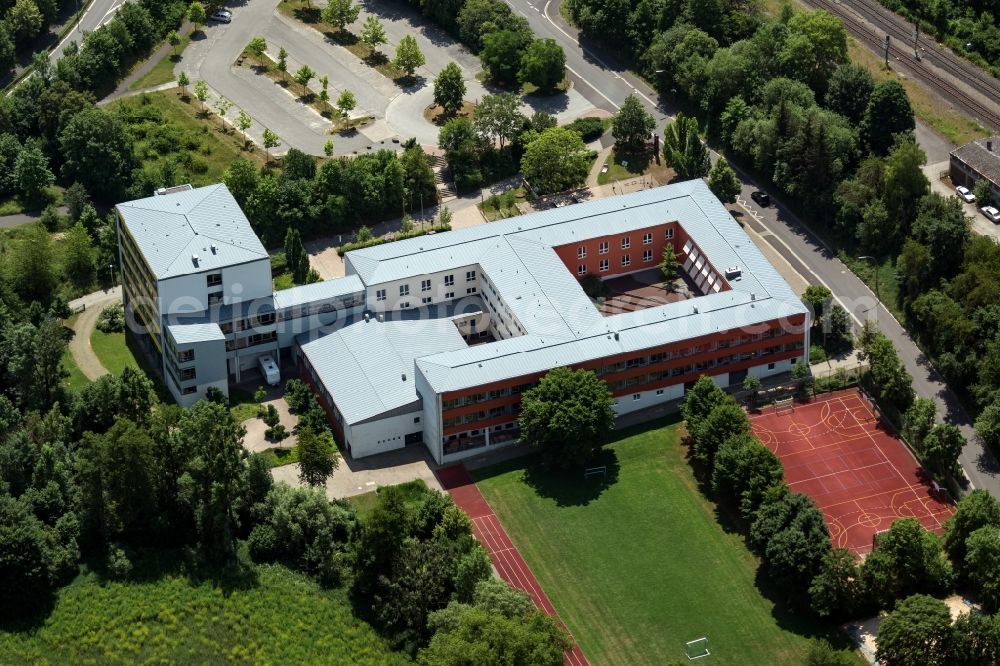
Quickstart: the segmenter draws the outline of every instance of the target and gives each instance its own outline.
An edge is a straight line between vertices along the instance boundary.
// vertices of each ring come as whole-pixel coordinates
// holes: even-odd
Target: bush
[[[451,225],[439,225],[429,229],[417,229],[408,233],[402,233],[398,234],[392,239],[388,239],[380,237],[352,243],[346,243],[337,248],[338,256],[343,256],[348,252],[355,250],[379,245],[396,240],[402,240],[421,236],[425,235],[431,231],[438,233],[451,230]]]
[[[810,345],[809,358],[811,364],[821,363],[828,360],[828,356],[825,350],[820,345]]]
[[[114,545],[110,547],[107,555],[106,564],[107,573],[110,578],[121,581],[128,579],[132,571],[133,567],[132,563],[124,551],[119,547]]]
[[[265,437],[270,440],[275,441],[281,441],[289,436],[288,435],[285,425],[279,424],[269,428],[265,432]]]
[[[603,121],[600,118],[586,117],[584,118],[579,118],[568,124],[566,127],[571,130],[576,132],[580,135],[584,142],[591,142],[601,137],[605,130]]]
[[[299,413],[308,407],[312,396],[310,389],[303,381],[296,379],[289,379],[285,385],[285,399],[291,411]]]
[[[100,314],[96,326],[102,333],[116,333],[123,332],[125,328],[125,320],[124,309],[121,304],[116,304],[104,308]]]

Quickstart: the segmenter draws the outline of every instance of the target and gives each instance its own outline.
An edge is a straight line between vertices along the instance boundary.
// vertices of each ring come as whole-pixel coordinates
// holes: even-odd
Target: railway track
[[[914,58],[912,49],[903,45],[912,44],[912,37],[907,41],[900,36],[902,29],[896,21],[874,9],[868,13],[834,0],[807,0],[810,4],[826,10],[842,19],[848,31],[855,37],[875,47],[876,53],[884,50],[884,34],[890,34],[890,55],[914,71],[918,79],[943,96],[989,129],[1000,130],[1000,82],[975,69],[968,63],[959,63],[961,59],[950,53],[944,55],[942,49],[933,49],[934,56],[940,56],[939,67],[960,79],[971,79],[970,85],[977,86],[988,96],[997,99],[996,103],[991,105],[980,101],[957,85],[934,72],[924,61]],[[862,16],[881,30],[875,32],[862,20]],[[863,5],[868,0],[854,0]]]

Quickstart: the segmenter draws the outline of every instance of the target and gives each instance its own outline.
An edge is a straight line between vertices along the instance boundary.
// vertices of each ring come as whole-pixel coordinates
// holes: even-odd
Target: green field
[[[124,333],[105,333],[95,328],[91,338],[91,345],[95,354],[108,372],[114,375],[119,375],[126,366],[140,367],[126,341]]]
[[[794,618],[763,596],[755,583],[759,561],[746,547],[740,534],[719,524],[715,506],[701,495],[677,438],[677,423],[659,423],[628,431],[606,451],[607,480],[583,481],[579,469],[567,474],[535,473],[520,460],[472,472],[479,488],[494,509],[592,664],[663,664],[685,660],[685,642],[707,635],[714,664],[802,664],[811,637],[828,633],[825,628]],[[835,634],[827,637],[845,644],[845,639]]]
[[[0,664],[115,664],[140,663],[209,664],[403,664],[409,660],[391,651],[371,627],[354,617],[343,590],[324,590],[308,578],[277,565],[256,567],[243,580],[195,583],[178,574],[167,574],[147,582],[125,583],[102,581],[92,574],[83,575],[60,592],[52,612],[37,626],[10,633],[0,626]]]
[[[181,37],[180,44],[156,62],[152,69],[129,86],[129,90],[140,90],[175,81],[174,70],[176,63],[180,61],[184,50],[190,42],[191,35],[190,33]],[[139,62],[136,67],[141,66],[145,62]]]

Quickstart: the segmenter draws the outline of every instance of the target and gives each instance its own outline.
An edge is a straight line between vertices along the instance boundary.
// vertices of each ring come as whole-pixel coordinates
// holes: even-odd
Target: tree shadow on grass
[[[320,21],[321,15],[321,10],[317,7],[301,7],[294,10],[294,14],[296,19],[304,23],[316,23]]]
[[[808,608],[797,608],[789,604],[787,600],[791,594],[800,599],[806,599],[808,596],[805,590],[793,590],[782,589],[767,576],[766,567],[762,563],[757,569],[754,583],[761,595],[773,603],[771,614],[779,627],[796,635],[811,639],[824,639],[836,650],[854,650],[855,646],[849,637],[836,622],[829,620],[822,620],[815,617]]]
[[[576,506],[586,506],[618,481],[620,466],[616,452],[609,448],[604,448],[583,466],[573,466],[568,469],[560,469],[544,466],[537,457],[524,471],[522,480],[540,496],[555,500],[559,507]]]

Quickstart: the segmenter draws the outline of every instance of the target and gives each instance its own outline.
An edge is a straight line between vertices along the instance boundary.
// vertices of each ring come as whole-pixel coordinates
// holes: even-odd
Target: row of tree
[[[0,78],[15,66],[18,55],[27,51],[36,39],[46,31],[64,9],[72,6],[72,0],[3,0],[0,4],[0,64]]]

